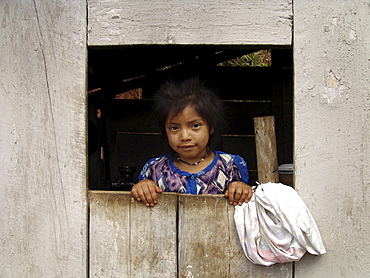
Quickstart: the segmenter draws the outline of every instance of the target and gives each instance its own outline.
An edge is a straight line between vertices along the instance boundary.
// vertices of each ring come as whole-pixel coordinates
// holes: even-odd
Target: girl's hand
[[[148,180],[142,180],[137,183],[132,187],[131,192],[132,196],[138,201],[140,201],[148,207],[150,206],[152,207],[156,204],[158,203],[157,193],[162,193],[162,189],[156,185],[155,181],[150,180],[146,179]]]
[[[236,205],[241,205],[245,202],[247,202],[252,198],[253,192],[252,188],[247,184],[243,182],[239,181],[235,181],[231,183],[230,183],[228,187],[225,192],[224,196],[228,199],[230,204],[235,206]]]

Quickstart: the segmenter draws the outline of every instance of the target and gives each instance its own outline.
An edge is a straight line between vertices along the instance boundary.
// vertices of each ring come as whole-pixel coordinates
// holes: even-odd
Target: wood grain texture
[[[159,194],[159,204],[152,208],[145,207],[142,203],[133,200],[128,192],[90,191],[90,277],[232,277],[292,277],[292,264],[275,265],[270,267],[266,267],[255,265],[248,261],[242,250],[233,219],[234,209],[222,195],[193,195],[169,193]]]
[[[255,135],[256,153],[257,158],[258,180],[260,183],[275,182],[279,182],[278,165],[276,137],[274,116],[268,116],[266,117],[258,117],[254,118]]]
[[[177,198],[176,194],[170,193],[163,195],[159,195],[158,201],[162,205],[157,205],[151,209],[145,206],[140,202],[134,201],[132,198],[130,223],[131,225],[131,237],[129,241],[131,245],[131,270],[130,277],[159,277],[176,277],[177,269]]]
[[[187,195],[179,194],[179,225],[178,229],[179,247],[179,277],[223,277],[227,278],[258,277],[275,277],[280,278],[292,277],[292,264],[284,264],[267,267],[252,264],[245,256],[241,247],[234,221],[234,207],[228,204],[227,200],[221,195]]]
[[[2,240],[0,258],[2,277],[87,277],[87,213],[86,190],[86,117],[85,88],[86,66],[86,1],[58,1],[6,0],[0,2],[0,22],[1,26],[0,39],[0,102],[1,106],[0,129],[0,236]]]
[[[130,210],[131,196],[128,194],[111,193],[95,194],[91,191],[90,196],[90,211],[89,234],[90,271],[91,277],[128,277],[130,273],[130,255],[131,251],[130,236]]]
[[[294,152],[295,188],[306,203],[316,220],[328,253],[322,257],[306,256],[296,264],[296,277],[370,277],[370,250],[369,239],[370,219],[369,215],[370,207],[370,110],[369,83],[370,69],[369,65],[370,49],[370,8],[368,0],[349,1],[312,1],[296,0],[294,4],[294,86],[295,90],[294,101]]]
[[[158,201],[162,204],[149,209],[142,204],[133,200],[129,192],[108,192],[90,191],[90,277],[176,277],[177,269],[177,248],[176,217],[177,197],[173,194],[160,195]]]
[[[95,45],[155,44],[239,44],[262,45],[291,45],[292,35],[292,0],[279,0],[267,1],[263,0],[249,1],[209,1],[205,0],[199,1],[158,1],[112,0],[106,1],[88,0],[88,45]]]
[[[228,256],[230,244],[229,225],[228,220],[228,204],[223,196],[217,197],[213,197],[204,195],[192,196],[182,196],[179,197],[179,228],[178,232],[179,236],[179,277],[229,277],[229,256]]]

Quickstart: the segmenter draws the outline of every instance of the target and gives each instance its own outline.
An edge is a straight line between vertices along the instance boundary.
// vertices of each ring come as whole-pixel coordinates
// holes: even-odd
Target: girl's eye
[[[195,124],[191,127],[195,128],[199,128],[200,126],[200,124]]]
[[[179,127],[174,126],[170,127],[170,129],[171,131],[175,131],[179,129],[177,128]]]

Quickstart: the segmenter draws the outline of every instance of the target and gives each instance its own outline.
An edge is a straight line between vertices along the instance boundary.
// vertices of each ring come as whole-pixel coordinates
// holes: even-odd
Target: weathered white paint
[[[328,253],[320,257],[307,256],[296,264],[296,277],[370,277],[370,255],[369,234],[370,225],[369,210],[370,194],[369,145],[370,101],[369,85],[370,67],[370,5],[368,0],[346,1],[313,1],[295,0],[294,5],[294,36],[295,96],[294,112],[295,130],[294,134],[295,140],[295,187],[306,202],[317,221]]]
[[[162,204],[153,208],[148,208],[133,199],[130,192],[110,192],[90,191],[90,238],[89,242],[90,266],[90,277],[176,277],[177,269],[177,251],[176,216],[177,198],[174,193],[167,194],[165,198],[160,198]]]
[[[86,194],[85,89],[86,54],[86,1],[68,1],[6,0],[0,2],[0,102],[1,106],[0,129],[0,229],[1,245],[0,250],[1,277],[87,277],[87,217]]]
[[[86,10],[85,1],[39,1],[0,0],[0,81],[1,118],[0,123],[0,186],[1,276],[6,277],[87,277],[86,197],[85,192],[86,169],[85,146],[85,108]],[[295,266],[295,277],[369,277],[369,196],[369,104],[370,8],[367,0],[347,1],[312,1],[294,0],[295,127],[295,186],[313,214],[321,231],[328,253],[319,257],[307,255]],[[221,1],[209,1],[205,7],[194,2],[156,1],[127,1],[116,11],[118,1],[103,2],[89,1],[89,45],[101,45],[147,43],[208,44],[263,44],[286,45],[291,43],[290,27],[291,1],[233,1],[231,5]],[[253,3],[254,12],[250,13],[248,3]],[[195,11],[183,10],[188,6]],[[120,22],[115,29],[114,21]]]
[[[265,277],[284,278],[293,277],[292,263],[279,264],[268,267],[253,264],[247,259],[242,250],[234,222],[234,207],[221,195],[195,195],[168,193],[159,194],[159,203],[153,208],[145,207],[142,203],[135,201],[128,192],[91,191],[90,199],[90,277],[218,277],[227,278],[250,277]]]
[[[291,45],[292,39],[292,0],[215,1],[203,0],[199,1],[187,1],[177,0],[173,1],[113,0],[104,1],[96,0],[88,0],[88,45],[95,45],[155,44],[239,44],[262,45]]]

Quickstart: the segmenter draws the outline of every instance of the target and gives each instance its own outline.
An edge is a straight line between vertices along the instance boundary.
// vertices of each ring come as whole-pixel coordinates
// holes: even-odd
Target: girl
[[[182,82],[166,82],[154,97],[154,109],[159,117],[159,124],[163,127],[162,134],[166,136],[171,152],[148,161],[143,168],[139,176],[139,182],[133,186],[131,193],[136,200],[141,201],[147,206],[153,206],[158,202],[157,193],[168,192],[174,192],[196,194],[224,194],[231,205],[239,205],[250,200],[252,196],[252,190],[248,183],[248,172],[246,163],[240,156],[228,154],[215,149],[219,142],[221,135],[221,129],[224,124],[221,100],[196,77]]]

